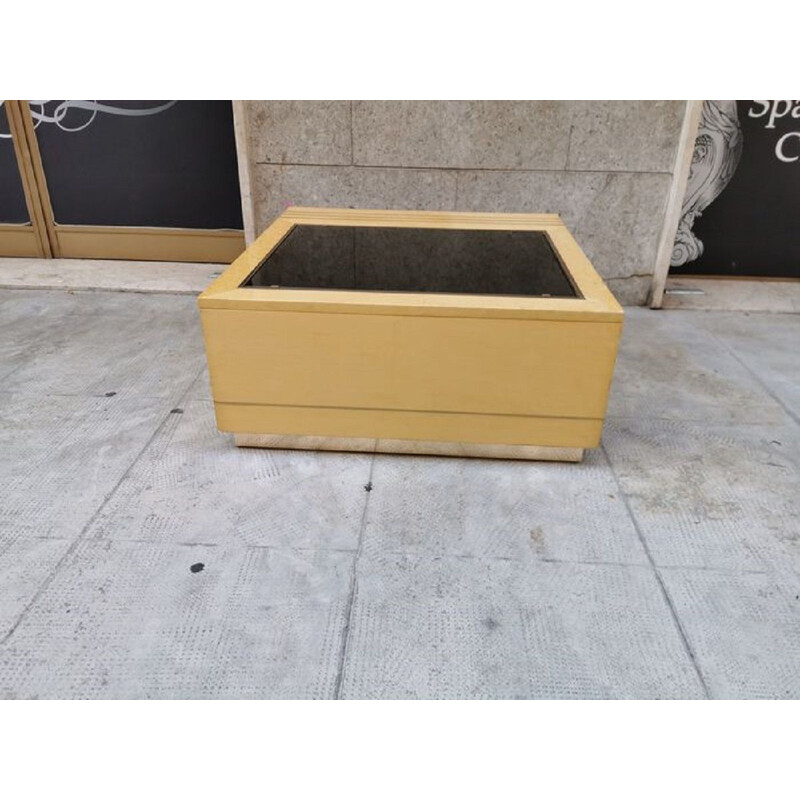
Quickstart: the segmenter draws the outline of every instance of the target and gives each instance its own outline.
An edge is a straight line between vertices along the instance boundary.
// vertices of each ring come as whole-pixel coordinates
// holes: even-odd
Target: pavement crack
[[[618,496],[622,499],[654,574],[662,595],[666,603],[671,615],[684,649],[693,667],[706,698],[711,699],[711,693],[698,662],[696,655],[661,574],[654,560],[648,543],[630,504],[629,498],[618,477],[615,468],[602,441],[599,447],[602,451],[618,489]]]
[[[334,693],[334,699],[342,699],[344,676],[351,636],[351,624],[358,588],[358,565],[362,551],[367,519],[367,513],[371,496],[371,491],[366,491],[366,496],[360,524],[357,547],[354,558],[347,604],[345,610],[345,618],[342,635]],[[376,455],[373,451],[367,485],[371,487],[374,471]]]
[[[105,496],[100,504],[84,525],[80,532],[62,556],[56,563],[44,579],[0,642],[0,646],[5,645],[13,635],[27,616],[31,609],[35,605],[52,583],[62,566],[68,562],[80,544],[84,542],[87,534],[96,520],[131,473],[136,465],[163,429],[167,423],[176,418],[168,411],[139,451],[134,457],[119,479]],[[184,401],[205,367],[205,364],[188,384],[179,401]]]

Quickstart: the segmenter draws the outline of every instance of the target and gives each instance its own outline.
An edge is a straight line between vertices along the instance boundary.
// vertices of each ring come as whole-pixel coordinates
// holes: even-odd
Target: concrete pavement
[[[602,446],[577,465],[353,454],[239,450],[214,427],[195,297],[183,295],[0,289],[0,697],[22,698],[800,698],[800,315],[629,309]]]

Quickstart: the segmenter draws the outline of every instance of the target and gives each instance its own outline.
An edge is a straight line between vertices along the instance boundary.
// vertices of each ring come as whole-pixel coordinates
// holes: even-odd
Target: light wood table
[[[241,446],[349,450],[579,461],[584,449],[599,445],[624,313],[558,215],[502,214],[289,208],[199,298],[217,424]]]

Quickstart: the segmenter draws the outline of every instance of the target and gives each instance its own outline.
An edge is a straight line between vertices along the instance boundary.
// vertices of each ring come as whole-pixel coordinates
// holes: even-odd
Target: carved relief
[[[701,120],[696,139],[687,187],[671,259],[671,266],[680,266],[697,259],[703,252],[703,244],[692,231],[693,223],[719,195],[730,181],[738,165],[742,151],[742,134],[738,118],[736,100],[711,100],[704,102]]]

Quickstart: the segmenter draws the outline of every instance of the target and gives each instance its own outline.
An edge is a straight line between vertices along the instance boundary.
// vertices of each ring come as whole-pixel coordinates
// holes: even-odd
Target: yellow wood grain
[[[557,322],[474,318],[406,317],[289,312],[203,310],[202,317],[214,397],[219,402],[450,411],[592,418],[602,418],[620,330],[615,323]]]
[[[55,225],[55,234],[58,240],[61,257],[82,258],[175,261],[218,263],[228,263],[239,255],[245,248],[243,231],[160,228],[149,228],[114,226],[89,226]]]
[[[510,415],[468,414],[359,409],[302,407],[216,403],[215,408],[218,427],[226,432],[284,434],[342,437],[420,440],[584,448],[598,446],[603,420],[526,417]]]
[[[275,288],[240,288],[199,297],[200,309],[237,309],[251,312],[260,310],[407,316],[480,317],[579,321],[604,321],[620,323],[623,317],[622,311],[613,310],[600,300],[584,300],[576,298],[528,298],[493,296],[403,293]]]
[[[0,225],[0,256],[17,257],[40,257],[42,253],[40,240],[33,225]]]
[[[624,313],[557,215],[495,214],[292,208],[283,214],[198,298],[219,428],[236,433],[439,441],[580,448],[598,445]],[[580,296],[575,298],[509,297],[300,289],[240,288],[242,284],[296,224],[534,230],[546,233]]]

